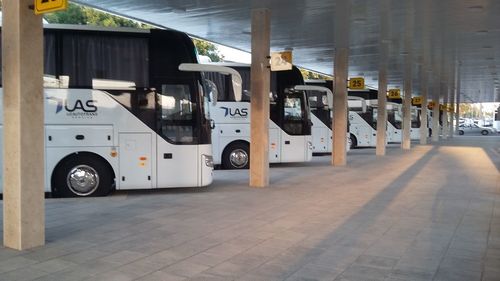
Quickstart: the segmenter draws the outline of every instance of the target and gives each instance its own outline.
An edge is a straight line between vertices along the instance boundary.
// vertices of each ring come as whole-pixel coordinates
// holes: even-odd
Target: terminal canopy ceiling
[[[409,57],[412,61],[413,95],[419,95],[422,76],[430,78],[429,96],[434,98],[442,82],[451,84],[456,70],[461,81],[461,102],[500,102],[500,1],[489,0],[351,0],[349,76],[365,76],[367,86],[377,87],[379,60],[379,47],[382,41],[389,45],[389,88],[403,88],[404,66],[405,59]],[[336,2],[344,0],[195,0],[79,0],[75,2],[146,22],[161,27],[179,30],[200,38],[250,52],[250,21],[252,8],[268,7],[271,11],[271,47],[273,51],[292,49],[295,65],[328,74],[333,74],[334,44],[334,19]],[[382,18],[389,18],[388,35],[383,38],[380,32]],[[388,2],[388,8],[382,11],[384,1]],[[380,17],[383,12],[387,13],[388,17]]]

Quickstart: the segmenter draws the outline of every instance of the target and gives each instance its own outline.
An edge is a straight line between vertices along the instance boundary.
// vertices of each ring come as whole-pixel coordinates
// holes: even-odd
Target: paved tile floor
[[[500,137],[457,137],[438,146],[416,146],[408,153],[396,147],[389,148],[387,157],[375,158],[373,149],[356,150],[349,153],[347,167],[331,167],[327,156],[315,157],[312,163],[274,166],[271,170],[271,188],[253,189],[247,187],[248,171],[216,171],[214,184],[209,188],[116,193],[107,198],[73,199],[46,199],[47,245],[24,253],[0,248],[0,280],[288,280],[488,280],[500,280]]]

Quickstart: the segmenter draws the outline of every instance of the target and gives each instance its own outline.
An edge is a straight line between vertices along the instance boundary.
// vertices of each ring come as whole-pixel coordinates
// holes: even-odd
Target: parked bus
[[[403,112],[402,103],[402,99],[401,98],[397,99],[389,99],[387,103],[388,125],[387,132],[388,130],[388,142],[393,143],[401,143],[402,139],[402,110]],[[420,108],[414,105],[411,105],[410,112],[411,116],[410,139],[413,140],[420,140],[421,112]]]
[[[307,93],[311,110],[312,132],[313,153],[319,155],[332,152],[333,144],[332,136],[333,134],[332,128],[333,114],[333,96],[332,87],[333,81],[329,80],[306,80],[305,82],[308,88]],[[347,130],[346,150],[349,151],[351,146],[351,139],[349,133],[349,125],[348,123]]]
[[[44,71],[53,78],[45,77],[45,137],[45,178],[45,191],[61,197],[78,196],[104,196],[114,189],[144,189],[174,187],[201,187],[211,184],[213,167],[210,124],[204,99],[204,81],[200,72],[180,71],[179,66],[197,63],[197,55],[195,47],[187,35],[176,31],[158,30],[139,30],[127,28],[107,29],[83,26],[44,26]],[[0,113],[0,131],[3,132],[3,115]]]
[[[372,100],[367,100],[361,96],[353,95],[351,90],[348,93],[349,121],[350,124],[349,129],[351,141],[351,148],[364,147],[375,147],[377,142],[377,104]]]
[[[500,105],[495,111],[493,126],[499,133],[500,131]]]
[[[301,162],[310,161],[312,157],[312,147],[311,126],[309,105],[303,89],[297,89],[296,85],[303,85],[303,79],[299,70],[295,67],[289,71],[271,72],[270,114],[269,129],[269,163]],[[206,73],[206,77],[215,84],[218,94],[218,103],[210,107],[210,115],[215,124],[212,133],[214,164],[219,165],[225,169],[245,169],[249,167],[250,157],[250,102],[251,98],[250,87],[250,77],[251,71],[249,65],[233,63],[222,63],[217,65],[233,68],[240,73],[242,79],[243,99],[239,102],[235,100],[232,87],[228,87],[227,78],[215,73]]]

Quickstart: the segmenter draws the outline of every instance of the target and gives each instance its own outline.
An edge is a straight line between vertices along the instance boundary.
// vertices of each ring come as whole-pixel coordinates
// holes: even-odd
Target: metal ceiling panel
[[[499,102],[500,92],[500,0],[389,0],[390,43],[389,76],[389,88],[397,87],[402,88],[405,56],[411,55],[413,71],[413,95],[419,95],[421,77],[426,74],[431,78],[430,96],[436,95],[434,84],[453,80],[454,68],[458,67],[462,88],[462,96],[468,96],[466,101],[483,102]],[[335,2],[340,0],[231,0],[79,0],[75,2],[146,22],[162,27],[179,30],[204,39],[250,52],[250,17],[252,8],[268,7],[272,12],[271,35],[271,45],[273,50],[294,49],[294,64],[310,69],[333,75],[334,38],[333,34]],[[377,87],[378,54],[380,39],[380,0],[352,0],[349,72],[350,76],[364,75],[368,85]],[[410,47],[405,47],[404,40],[408,34],[411,42]]]

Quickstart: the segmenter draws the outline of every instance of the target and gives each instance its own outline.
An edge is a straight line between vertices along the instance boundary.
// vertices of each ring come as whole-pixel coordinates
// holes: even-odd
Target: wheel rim
[[[92,194],[97,188],[99,184],[99,176],[95,169],[89,166],[85,165],[78,165],[70,170],[67,177],[67,185],[70,190],[75,194],[79,196],[86,196]]]
[[[234,149],[230,154],[229,159],[232,166],[236,168],[242,168],[246,166],[248,162],[248,155],[246,151],[242,149]]]

